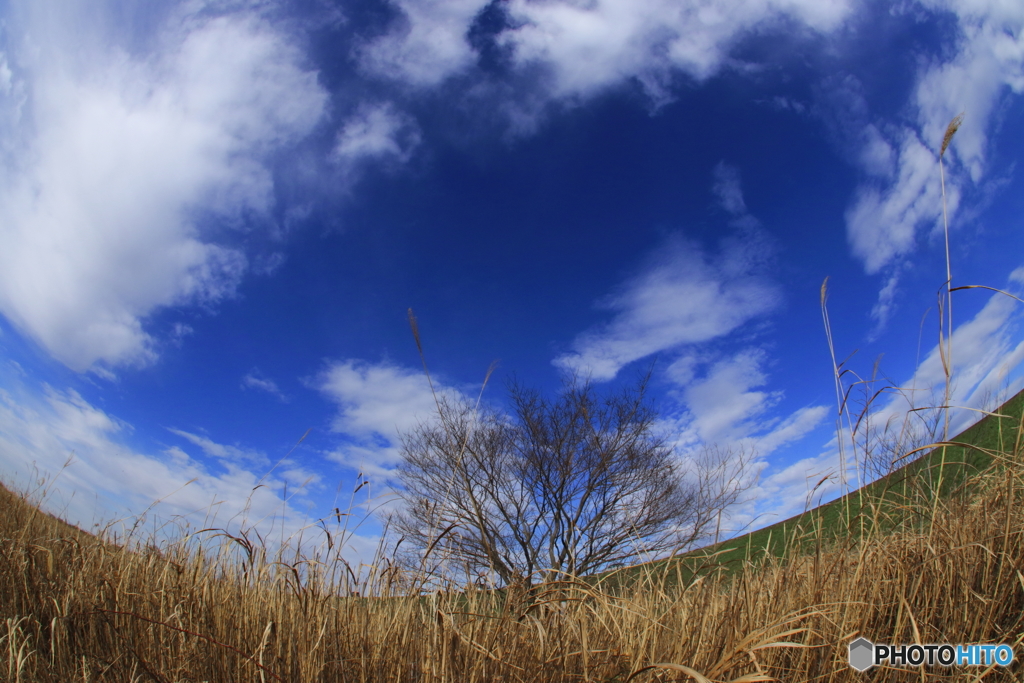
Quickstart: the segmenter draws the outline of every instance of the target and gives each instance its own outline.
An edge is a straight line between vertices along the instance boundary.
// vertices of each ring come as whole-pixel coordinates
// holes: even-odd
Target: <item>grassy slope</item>
[[[602,575],[600,580],[608,587],[641,579],[672,583],[692,580],[694,574],[713,567],[723,567],[731,572],[748,561],[756,561],[768,555],[781,558],[801,549],[817,548],[819,538],[827,543],[855,539],[877,524],[883,529],[892,527],[891,517],[899,517],[905,528],[907,521],[898,513],[912,501],[933,501],[935,489],[941,487],[941,496],[947,496],[971,486],[971,476],[983,471],[992,464],[992,452],[1013,453],[1018,451],[1017,439],[1024,409],[1024,390],[1008,401],[995,412],[1003,417],[987,416],[948,442],[963,445],[936,448],[875,482],[826,504],[748,534],[671,558],[629,567]]]
[[[38,540],[60,538],[73,539],[81,543],[102,543],[96,536],[64,521],[58,517],[42,511],[23,496],[9,490],[0,483],[0,509],[3,513],[0,517],[0,528],[5,532],[26,539]]]

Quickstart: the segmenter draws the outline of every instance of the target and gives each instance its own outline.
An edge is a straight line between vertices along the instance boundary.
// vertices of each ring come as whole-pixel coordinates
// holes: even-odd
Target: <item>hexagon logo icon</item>
[[[873,644],[864,637],[860,637],[849,644],[849,664],[851,668],[862,672],[873,666]]]

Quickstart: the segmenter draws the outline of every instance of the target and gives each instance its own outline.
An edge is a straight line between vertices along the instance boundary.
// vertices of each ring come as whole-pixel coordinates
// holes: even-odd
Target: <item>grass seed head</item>
[[[951,120],[944,134],[940,151],[940,158],[942,158],[950,143],[963,121],[964,117],[964,113],[962,112]]]

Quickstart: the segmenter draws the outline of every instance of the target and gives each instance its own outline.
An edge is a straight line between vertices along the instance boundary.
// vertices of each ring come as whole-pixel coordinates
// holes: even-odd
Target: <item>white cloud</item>
[[[390,437],[414,427],[423,419],[436,411],[435,402],[425,375],[422,371],[405,369],[387,363],[375,364],[352,360],[335,362],[320,375],[320,389],[339,405],[340,410],[333,423],[334,431],[359,435],[378,434]]]
[[[712,189],[720,207],[733,217],[730,223],[733,227],[750,230],[756,229],[760,224],[758,220],[747,211],[746,203],[743,196],[739,169],[720,160],[713,170],[713,176],[714,180]]]
[[[1021,386],[1019,374],[1014,373],[1024,356],[1024,342],[1014,343],[1019,337],[1020,303],[1002,294],[992,294],[982,309],[970,320],[957,325],[950,341],[951,351],[951,363],[954,375],[950,405],[983,409],[986,396],[998,395],[1004,382],[1008,382],[1010,389]],[[916,392],[926,397],[941,396],[945,381],[945,373],[937,344],[919,365],[914,374],[903,386],[915,388]],[[969,410],[954,410],[951,417],[950,434],[955,434],[979,418],[979,414]],[[1010,286],[1019,285],[1021,268],[1011,278]],[[890,410],[901,408],[904,401],[894,397]],[[983,295],[967,290],[964,295]]]
[[[863,186],[846,214],[847,233],[852,251],[863,263],[867,272],[873,274],[913,251],[918,230],[921,225],[935,226],[941,215],[942,206],[936,156],[913,131],[904,129],[897,157],[897,174],[893,185],[883,189],[876,185]],[[950,183],[947,187],[947,202],[951,213],[956,211],[959,201],[959,189]]]
[[[11,94],[12,88],[12,80],[13,74],[7,62],[6,55],[0,51],[0,94],[8,96]]]
[[[248,450],[234,446],[217,443],[207,437],[168,427],[168,431],[181,437],[201,448],[203,452],[210,456],[226,461],[238,463],[248,463],[252,465],[269,465],[269,461],[265,454],[256,451]]]
[[[754,452],[765,456],[790,443],[800,440],[818,426],[828,414],[829,410],[826,406],[806,406],[799,409],[778,423],[773,425],[769,432],[751,437],[747,437],[746,441]]]
[[[288,398],[279,388],[275,382],[262,376],[257,369],[245,375],[242,380],[242,388],[250,388],[266,392],[276,397],[282,401],[287,402]]]
[[[882,122],[872,122],[870,108],[865,95],[863,85],[853,74],[838,74],[825,78],[818,90],[817,102],[811,110],[824,124],[845,156],[870,177],[891,180],[895,170],[895,151],[892,143],[882,131],[889,128]]]
[[[852,2],[845,0],[743,0],[726,4],[718,0],[692,0],[684,3],[671,0],[511,0],[503,5],[508,25],[494,40],[510,52],[515,66],[526,72],[538,65],[547,72],[549,93],[556,98],[587,96],[631,78],[639,80],[656,103],[669,99],[668,85],[675,71],[700,79],[713,75],[728,59],[729,50],[753,28],[788,18],[812,31],[827,32],[836,29],[850,13]],[[419,86],[435,85],[449,76],[466,72],[478,59],[466,36],[478,14],[488,4],[487,0],[398,0],[403,18],[390,33],[368,45],[363,52],[363,63],[369,70]]]
[[[626,282],[617,293],[605,299],[601,306],[615,312],[611,321],[579,335],[573,343],[573,352],[560,356],[554,361],[557,366],[589,373],[596,380],[612,379],[625,364],[654,354],[687,345],[707,342],[729,334],[750,320],[773,310],[781,302],[777,286],[761,274],[769,248],[759,235],[747,232],[739,239],[725,240],[717,254],[705,254],[698,246],[680,239],[671,240],[640,274]]]
[[[332,401],[338,404],[338,412],[332,423],[332,430],[348,437],[349,441],[331,455],[336,462],[361,470],[365,474],[386,478],[400,459],[400,436],[436,416],[437,407],[425,374],[421,371],[403,368],[387,363],[374,364],[353,360],[332,362],[318,377],[316,385]],[[435,384],[440,396],[456,396],[454,390]]]
[[[25,97],[0,99],[7,153],[0,165],[0,312],[67,366],[82,372],[95,364],[145,363],[154,357],[155,340],[142,328],[146,316],[163,306],[214,302],[232,295],[248,264],[238,249],[206,239],[197,220],[211,212],[226,222],[243,226],[251,216],[264,216],[273,200],[271,175],[264,155],[307,134],[321,117],[327,96],[288,39],[258,17],[244,13],[216,17],[173,14],[147,53],[130,52],[110,43],[81,12],[103,13],[103,6],[54,13],[34,3],[11,15],[24,21],[6,30],[21,41],[13,46],[11,86]]]
[[[782,394],[762,389],[769,381],[764,367],[768,359],[764,351],[749,347],[729,356],[684,354],[669,365],[665,377],[679,388],[672,393],[680,403],[680,411],[665,418],[659,425],[684,456],[709,443],[756,456],[753,467],[767,473],[750,492],[751,500],[726,516],[729,533],[751,523],[758,527],[779,521],[843,493],[838,438],[843,438],[846,445],[846,480],[851,487],[867,482],[863,451],[866,442],[875,447],[879,438],[889,438],[905,429],[908,443],[926,437],[922,429],[927,412],[908,413],[910,409],[942,404],[945,376],[937,344],[898,388],[882,395],[875,403],[871,419],[861,423],[855,446],[845,428],[841,437],[836,432],[818,455],[780,466],[772,466],[768,456],[785,445],[805,437],[836,412],[834,406],[806,406],[781,419],[772,413]],[[1024,387],[1024,341],[1020,341],[1021,303],[1001,294],[991,294],[979,313],[957,325],[952,340],[952,357],[955,375],[950,404],[962,408],[951,410],[949,435],[956,435],[983,415],[974,409],[992,409]],[[1024,281],[1024,267],[1011,275],[1007,290],[1015,294]],[[966,291],[960,296],[987,296],[979,292]],[[855,391],[850,404],[858,402]],[[869,394],[881,387],[868,387]]]
[[[938,148],[949,120],[961,112],[966,114],[964,122],[956,136],[951,149],[959,164],[966,167],[973,182],[978,182],[983,174],[988,129],[993,110],[1007,87],[1018,94],[1024,91],[1024,14],[1018,13],[1016,17],[976,16],[961,14],[962,48],[952,61],[929,68],[921,77],[915,95],[922,136]]]
[[[862,144],[858,160],[862,168],[869,174],[884,178],[890,178],[894,172],[895,158],[895,152],[891,144],[884,138],[876,124],[866,124],[861,133]]]
[[[864,135],[861,154],[864,168],[876,176],[891,177],[891,181],[880,185],[876,179],[861,187],[847,213],[847,231],[853,253],[863,261],[866,271],[873,274],[906,258],[914,249],[919,232],[938,229],[942,211],[937,156],[948,123],[962,111],[966,116],[946,155],[946,182],[950,216],[955,215],[967,186],[979,183],[984,177],[986,150],[996,107],[1007,92],[1024,93],[1024,6],[1016,2],[948,2],[944,0],[925,0],[921,3],[934,10],[953,12],[957,19],[960,33],[956,53],[948,61],[923,64],[912,98],[915,125],[892,132],[887,140],[877,128]],[[888,173],[894,159],[896,171]]]
[[[769,468],[770,457],[781,448],[802,439],[819,427],[830,411],[826,406],[804,406],[787,415],[779,416],[777,406],[783,396],[782,391],[764,391],[769,379],[764,367],[769,358],[762,349],[746,348],[736,353],[710,361],[692,356],[684,356],[671,365],[666,377],[680,388],[668,392],[680,405],[675,413],[670,412],[659,421],[658,428],[674,447],[685,463],[700,457],[705,448],[710,448],[725,457],[729,474],[751,486],[742,503],[722,515],[722,532],[726,537],[744,531],[748,525],[762,526],[778,519],[767,519],[762,515],[788,508],[792,501],[778,492],[784,487],[779,474],[759,483],[756,479]],[[799,483],[806,484],[808,461],[787,469],[789,478],[800,472]],[[776,497],[772,505],[764,505],[763,500],[770,496]],[[785,484],[787,494],[792,483],[787,480]]]
[[[740,216],[746,213],[746,206],[742,191],[738,169],[723,162],[719,162],[715,167],[713,173],[714,179],[713,190],[721,207],[733,216]]]
[[[768,361],[767,353],[762,349],[747,347],[734,354],[708,362],[686,354],[669,366],[666,378],[678,387],[669,393],[680,403],[680,412],[664,420],[661,427],[681,452],[686,453],[707,445],[746,452],[763,459],[784,445],[798,440],[817,427],[828,411],[823,406],[806,406],[781,419],[772,414],[772,410],[783,397],[783,392],[762,390],[770,381],[763,367]]]
[[[901,272],[899,268],[893,268],[886,278],[886,282],[878,294],[878,298],[871,312],[871,317],[875,322],[875,327],[870,336],[874,338],[877,334],[887,323],[895,308],[895,300]]]
[[[694,427],[704,442],[718,442],[735,439],[738,432],[748,432],[750,427],[749,422],[774,405],[781,397],[780,392],[753,391],[754,387],[764,386],[768,380],[761,367],[766,359],[764,352],[756,349],[747,349],[731,357],[714,363],[704,378],[685,387],[682,394],[694,418]]]
[[[601,303],[616,313],[610,322],[579,335],[573,343],[574,352],[555,358],[555,365],[601,380],[611,379],[628,363],[660,352],[675,352],[663,375],[674,387],[668,395],[679,403],[676,412],[669,411],[659,422],[659,429],[684,459],[707,447],[719,447],[734,458],[757,457],[747,474],[764,466],[766,457],[783,446],[803,438],[820,423],[828,410],[821,406],[806,406],[783,418],[771,413],[782,397],[782,392],[761,390],[769,382],[764,367],[769,359],[764,349],[748,346],[728,356],[711,349],[709,343],[729,336],[746,323],[777,308],[781,298],[777,285],[765,274],[774,249],[747,210],[737,169],[721,161],[714,169],[712,191],[718,204],[730,217],[736,233],[723,240],[717,253],[711,254],[680,238],[673,238],[642,271]]]
[[[40,391],[28,388],[9,371],[2,371],[5,389],[0,390],[0,466],[6,484],[18,490],[33,490],[40,476],[46,480],[47,495],[43,507],[88,530],[96,523],[131,526],[137,514],[146,509],[160,522],[184,521],[205,526],[220,526],[232,530],[255,527],[272,547],[281,537],[294,543],[300,530],[313,522],[301,508],[312,504],[304,490],[293,496],[293,491],[311,475],[302,468],[285,462],[283,474],[262,475],[251,467],[252,451],[218,444],[204,437],[175,431],[221,461],[218,473],[179,447],[171,447],[161,454],[143,454],[124,444],[125,437],[132,432],[131,426],[97,408],[73,390],[59,390],[44,385]],[[352,537],[348,555],[352,560],[370,559],[375,538]],[[289,501],[281,501],[286,477],[288,482]]]
[[[777,111],[791,111],[799,114],[804,114],[807,110],[807,105],[800,101],[785,97],[776,95],[766,102],[770,106]]]
[[[389,34],[365,46],[361,53],[362,64],[367,70],[419,86],[433,86],[452,74],[464,69],[475,61],[475,53],[466,38],[466,34],[475,16],[488,4],[489,0],[396,0],[395,4],[402,12],[403,18]]]
[[[697,0],[683,3],[670,0],[597,0],[593,2],[509,0],[508,11],[515,26],[502,36],[502,42],[512,47],[519,64],[541,63],[552,72],[552,89],[557,96],[587,95],[630,78],[637,78],[656,101],[668,97],[665,86],[673,71],[680,71],[698,79],[705,79],[715,73],[727,59],[730,48],[754,26],[789,17],[815,31],[830,31],[837,27],[849,13],[849,3],[839,0],[816,2],[801,0],[775,2],[771,0],[743,0],[727,4],[716,0]]]
[[[364,105],[346,122],[339,132],[333,153],[336,160],[343,163],[351,164],[364,159],[382,159],[403,162],[407,161],[420,140],[419,129],[410,117],[399,112],[390,104]]]
[[[842,492],[838,475],[839,466],[837,454],[832,450],[815,457],[804,458],[768,475],[750,492],[753,502],[734,512],[734,520],[744,523],[756,520],[756,529],[773,524],[833,499]]]

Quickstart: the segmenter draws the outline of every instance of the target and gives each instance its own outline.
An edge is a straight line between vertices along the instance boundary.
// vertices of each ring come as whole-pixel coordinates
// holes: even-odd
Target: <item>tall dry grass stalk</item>
[[[963,121],[964,114],[962,113],[952,119],[948,125],[943,137],[938,158],[940,174],[946,267],[945,298],[940,295],[939,318],[939,351],[944,374],[943,427],[942,441],[948,440],[949,422],[952,394],[953,370],[952,347],[953,324],[952,303],[952,281],[947,204],[945,188],[943,159],[948,147]],[[946,448],[942,447],[942,465],[939,469],[939,487],[941,488],[945,462]],[[943,308],[945,308],[945,341],[943,337]]]
[[[354,575],[315,557],[271,558],[261,547],[242,544],[237,536],[212,536],[198,549],[194,538],[131,551],[74,529],[0,489],[0,625],[1,677],[8,681],[159,681],[418,682],[719,681],[859,681],[865,678],[847,667],[847,643],[861,634],[877,642],[934,642],[1021,643],[1024,639],[1024,504],[1024,469],[1020,445],[996,456],[998,463],[972,492],[945,499],[936,506],[912,497],[889,510],[892,533],[872,533],[837,545],[822,541],[821,530],[795,531],[790,543],[810,549],[784,560],[752,554],[733,572],[710,559],[699,575],[672,582],[650,569],[631,585],[604,589],[590,580],[568,577],[529,597],[514,587],[494,592],[461,586],[425,593],[420,577],[400,573],[383,556],[357,586]],[[872,681],[931,680],[1010,680],[1021,672],[1017,663],[1009,670],[873,670]]]
[[[946,386],[943,405],[946,407],[944,421],[943,440],[947,440],[949,436],[948,431],[949,422],[948,418],[953,370],[952,350],[951,341],[953,329],[952,304],[952,281],[947,204],[945,188],[943,159],[948,148],[964,119],[964,112],[952,119],[948,125],[943,137],[938,158],[939,163],[945,250],[946,273],[947,277],[945,284],[946,294],[944,302],[946,310],[945,345],[943,348],[942,315],[940,306],[940,353],[946,381]]]
[[[820,291],[820,302],[823,318],[823,322],[832,363],[837,401],[837,434],[839,434],[838,445],[840,464],[840,486],[843,496],[849,492],[847,479],[846,448],[845,440],[842,436],[844,429],[842,421],[845,414],[849,423],[849,414],[845,409],[846,397],[843,388],[842,377],[844,373],[842,366],[837,360],[827,304],[828,294],[828,276],[822,283]],[[860,468],[858,463],[858,473]]]

